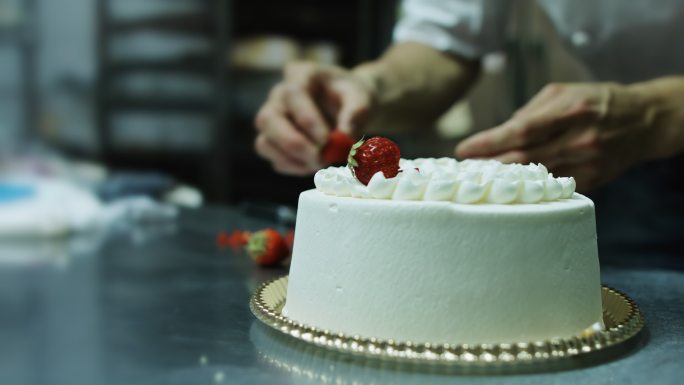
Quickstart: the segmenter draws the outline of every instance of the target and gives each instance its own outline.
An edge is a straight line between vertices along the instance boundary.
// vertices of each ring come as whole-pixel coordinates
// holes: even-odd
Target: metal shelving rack
[[[228,85],[228,74],[225,64],[225,54],[229,36],[227,30],[229,23],[228,2],[220,0],[193,0],[203,9],[182,14],[151,16],[142,18],[118,20],[113,14],[111,5],[114,0],[98,0],[97,8],[98,34],[98,60],[97,125],[101,157],[104,162],[113,168],[153,169],[171,174],[187,182],[200,186],[210,200],[230,200],[229,180],[231,167],[225,149],[230,136],[228,120],[228,107],[225,102],[224,90]],[[152,113],[162,116],[169,113],[201,115],[211,120],[208,148],[194,149],[162,149],[117,148],[113,142],[115,126],[112,121],[117,115],[134,111]],[[173,36],[189,36],[203,39],[209,43],[211,48],[208,52],[165,59],[118,59],[113,57],[111,50],[113,41],[122,36],[142,32],[151,32]],[[162,94],[149,96],[129,95],[117,91],[116,86],[121,77],[131,73],[192,75],[206,78],[213,86],[209,96],[200,98],[172,97]]]
[[[38,42],[37,4],[36,0],[21,0],[20,7],[21,21],[16,25],[9,27],[0,26],[0,45],[8,45],[15,48],[20,56],[20,65],[21,73],[18,77],[21,83],[20,88],[23,111],[23,140],[29,140],[37,134],[38,128],[38,121],[39,101],[37,83],[37,58],[36,54]],[[9,91],[15,93],[14,89]]]

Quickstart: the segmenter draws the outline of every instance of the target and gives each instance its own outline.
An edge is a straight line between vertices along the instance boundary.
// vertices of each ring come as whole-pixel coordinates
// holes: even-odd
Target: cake
[[[314,178],[316,189],[301,192],[284,315],[303,324],[344,334],[421,343],[510,343],[568,337],[602,326],[602,306],[593,201],[575,191],[575,180],[555,177],[541,164],[502,164],[496,161],[441,159],[400,160],[401,172],[395,177],[386,179],[380,171],[374,175],[367,186],[360,183],[346,167],[330,167],[319,171]]]

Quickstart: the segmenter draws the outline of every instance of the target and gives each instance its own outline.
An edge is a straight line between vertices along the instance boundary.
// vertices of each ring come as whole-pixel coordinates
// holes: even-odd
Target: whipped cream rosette
[[[331,167],[318,171],[314,178],[316,188],[327,195],[373,199],[447,201],[465,204],[488,203],[505,204],[545,202],[571,198],[575,191],[575,180],[571,177],[556,177],[541,164],[506,164],[493,160],[467,160],[459,162],[452,158],[420,159],[412,160],[402,159],[400,163],[401,171],[396,177],[386,178],[380,171],[373,176],[367,186],[359,182],[347,167]]]

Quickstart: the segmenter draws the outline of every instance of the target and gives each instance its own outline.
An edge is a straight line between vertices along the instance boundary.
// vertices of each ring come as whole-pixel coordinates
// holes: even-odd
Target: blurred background
[[[106,186],[106,190],[157,189],[181,183],[196,192],[194,202],[239,203],[248,201],[295,205],[298,193],[313,186],[312,179],[280,176],[253,153],[254,116],[273,84],[279,80],[282,68],[288,61],[305,59],[348,67],[378,56],[391,41],[392,26],[401,12],[395,0],[0,0],[0,170],[47,169],[81,177],[98,186],[115,179],[118,184]],[[465,135],[500,122],[549,80],[561,81],[583,78],[585,73],[562,48],[547,21],[532,1],[520,1],[508,27],[508,43],[505,50],[485,57],[483,78],[467,100],[454,106],[432,129],[424,129],[419,137],[414,134],[396,135],[405,157],[451,155],[454,144]]]

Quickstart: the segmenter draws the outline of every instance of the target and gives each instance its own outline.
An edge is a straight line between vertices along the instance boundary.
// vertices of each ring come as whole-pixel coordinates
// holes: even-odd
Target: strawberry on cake
[[[353,145],[347,167],[330,167],[319,171],[314,178],[316,189],[302,192],[299,202],[296,231],[284,314],[295,321],[322,329],[353,335],[405,341],[439,343],[500,343],[538,340],[576,335],[584,330],[601,324],[602,310],[594,212],[592,200],[574,192],[574,179],[554,177],[542,164],[502,164],[496,161],[474,160],[457,161],[451,158],[402,160],[395,144],[385,138],[372,138]]]

